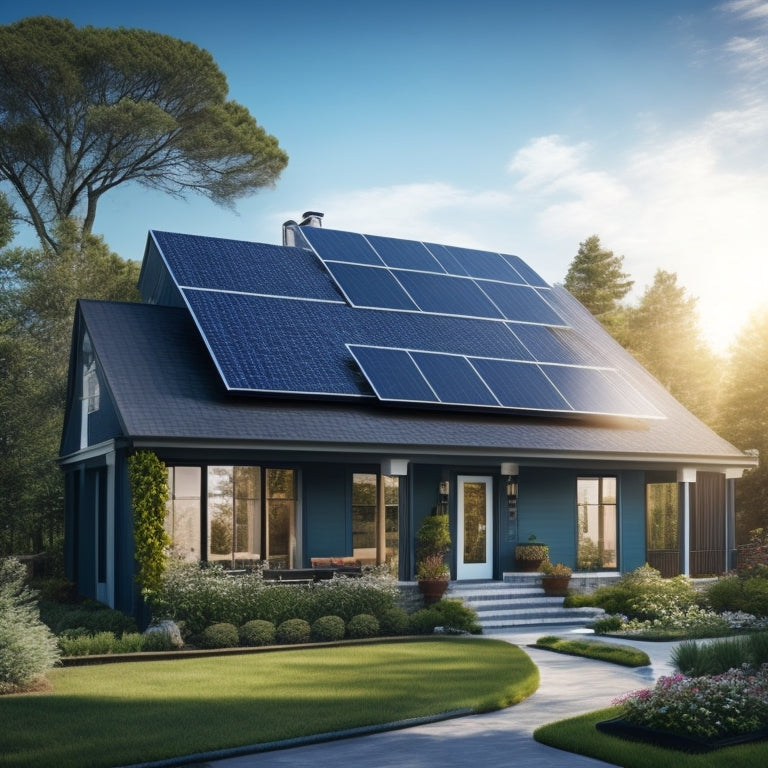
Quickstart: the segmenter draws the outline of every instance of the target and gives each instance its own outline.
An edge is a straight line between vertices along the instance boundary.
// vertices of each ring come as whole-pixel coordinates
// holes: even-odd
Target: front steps
[[[562,597],[547,597],[540,583],[540,577],[534,574],[504,574],[504,581],[451,581],[445,597],[460,599],[475,610],[483,630],[500,630],[527,626],[558,625],[584,626],[594,619],[604,615],[603,609],[589,607],[581,608],[564,608]]]

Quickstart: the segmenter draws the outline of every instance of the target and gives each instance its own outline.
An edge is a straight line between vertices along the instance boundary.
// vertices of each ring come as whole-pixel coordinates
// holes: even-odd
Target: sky
[[[149,229],[281,243],[283,222],[310,210],[323,212],[325,227],[495,250],[520,256],[551,283],[562,283],[581,242],[596,234],[636,283],[628,299],[635,303],[652,283],[657,269],[675,273],[687,296],[696,299],[702,333],[714,351],[724,353],[752,315],[768,308],[768,0],[460,0],[341,0],[276,2],[230,0],[111,3],[103,0],[24,0],[1,4],[0,25],[38,14],[67,18],[79,26],[143,28],[181,38],[209,51],[229,80],[229,98],[245,106],[268,133],[276,136],[291,160],[276,185],[238,202],[234,211],[220,208],[200,196],[181,201],[134,185],[108,192],[99,204],[94,230],[122,257],[141,260]],[[21,230],[16,245],[31,236]]]

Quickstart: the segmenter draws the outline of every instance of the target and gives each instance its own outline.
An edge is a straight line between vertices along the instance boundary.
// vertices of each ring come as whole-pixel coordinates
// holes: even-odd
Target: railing
[[[646,554],[646,558],[649,565],[660,572],[663,577],[672,577],[680,574],[680,554],[678,550],[648,550]]]

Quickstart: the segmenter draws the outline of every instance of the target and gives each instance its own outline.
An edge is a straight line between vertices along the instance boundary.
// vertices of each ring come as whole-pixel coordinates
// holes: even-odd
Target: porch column
[[[725,470],[725,536],[724,540],[725,544],[725,557],[724,570],[726,573],[736,569],[737,566],[736,557],[735,524],[735,480],[743,477],[743,469],[735,468],[730,468]]]
[[[682,485],[682,529],[681,542],[682,554],[681,563],[683,575],[690,576],[690,522],[691,518],[690,499],[690,487],[696,480],[696,469],[690,468],[685,468],[678,470],[677,481]]]

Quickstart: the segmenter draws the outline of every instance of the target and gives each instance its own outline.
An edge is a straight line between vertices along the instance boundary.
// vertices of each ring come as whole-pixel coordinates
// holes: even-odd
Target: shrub
[[[619,616],[609,616],[597,619],[590,624],[595,634],[602,635],[621,630],[623,625],[623,617]]]
[[[435,627],[442,626],[446,631],[461,632],[468,632],[472,634],[482,634],[482,628],[479,623],[476,611],[459,600],[445,599],[432,605],[428,610],[437,615]]]
[[[380,633],[385,636],[397,636],[410,634],[410,626],[409,617],[406,611],[400,607],[394,607],[384,612],[379,619]]]
[[[59,635],[68,630],[81,628],[92,634],[103,632],[110,632],[117,636],[127,633],[133,633],[138,631],[134,618],[104,605],[93,600],[85,600],[80,603],[72,604],[64,604],[49,602],[41,602],[40,611],[41,618],[55,634]]]
[[[620,614],[632,619],[653,621],[662,618],[671,612],[684,611],[697,604],[697,595],[691,580],[684,576],[678,576],[671,578],[663,578],[659,571],[646,565],[626,574],[613,585],[598,588],[592,595],[585,598],[587,604],[603,608],[607,614]],[[572,606],[576,601],[567,603]]]
[[[410,615],[409,619],[410,629],[412,634],[418,635],[433,634],[435,627],[439,625],[441,619],[438,613],[429,609],[423,608]]]
[[[676,669],[688,676],[720,675],[732,669],[741,668],[746,665],[758,670],[763,664],[768,664],[768,632],[761,632],[739,637],[718,639],[705,643],[698,643],[692,640],[682,642],[672,651],[671,660]]]
[[[358,639],[375,637],[379,635],[379,622],[377,618],[370,614],[359,614],[352,617],[348,623],[346,629],[348,637]]]
[[[263,581],[261,574],[245,574],[232,579],[218,564],[203,568],[196,564],[172,562],[166,572],[161,590],[152,598],[153,615],[185,622],[188,633],[196,634],[209,624],[224,621],[240,626],[250,620],[259,619],[273,622],[276,626],[288,619],[299,618],[312,622],[324,615],[337,615],[347,621],[360,612],[379,616],[395,605],[398,594],[397,582],[392,578],[367,572],[360,578],[338,577],[312,585],[275,584]]]
[[[311,628],[310,623],[303,619],[289,619],[284,621],[277,627],[275,640],[279,644],[302,644],[310,641]]]
[[[720,578],[708,585],[704,593],[704,597],[708,605],[714,610],[718,612],[731,611],[740,611],[745,610],[745,604],[743,588],[744,581],[735,575]]]
[[[206,627],[201,634],[201,643],[204,648],[210,649],[235,647],[239,645],[239,636],[237,628],[233,624],[226,622],[219,622]]]
[[[311,626],[311,630],[310,639],[315,642],[337,641],[343,639],[345,635],[345,622],[341,617],[331,615],[318,618]]]
[[[31,686],[57,663],[60,655],[56,640],[50,630],[40,619],[36,595],[25,583],[26,570],[16,558],[8,558],[0,561],[0,693],[23,690]]]
[[[240,629],[240,645],[251,647],[272,645],[275,643],[276,631],[275,623],[269,621],[256,619],[246,622]]]

